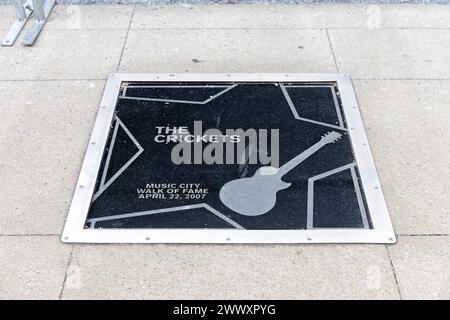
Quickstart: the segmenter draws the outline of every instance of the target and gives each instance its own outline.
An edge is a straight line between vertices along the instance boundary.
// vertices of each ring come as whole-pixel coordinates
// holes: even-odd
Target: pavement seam
[[[283,31],[290,30],[321,30],[325,29],[332,30],[367,30],[367,27],[330,27],[326,26],[310,27],[250,27],[246,26],[238,27],[161,27],[157,28],[151,27],[143,27],[131,28],[131,24],[129,29],[121,27],[119,28],[83,28],[82,30],[90,32],[101,31],[120,31],[124,30],[133,31],[149,31],[153,30],[160,31],[201,31],[210,30],[214,31],[221,30],[279,30]],[[431,30],[441,31],[450,30],[450,27],[384,27],[376,29],[376,31],[389,30]],[[82,32],[81,29],[56,28],[54,29],[49,29],[45,31],[46,33],[59,32]],[[4,33],[8,31],[8,29],[0,29]],[[132,14],[134,17],[134,9]]]
[[[394,279],[396,284],[397,290],[400,300],[403,300],[400,287],[398,280],[398,279],[393,261],[388,245],[385,245],[385,246],[390,263],[392,272],[394,276]]]
[[[108,79],[106,78],[81,78],[73,79],[69,78],[65,79],[49,78],[50,79],[0,79],[0,82],[37,82],[41,81],[45,82],[58,81],[58,82],[63,81],[80,81],[78,82],[85,81],[83,82],[90,81],[105,81]]]
[[[55,234],[51,233],[45,234],[38,233],[20,234],[1,234],[0,232],[0,237],[58,237],[61,235],[59,234]],[[402,237],[446,237],[450,236],[450,234],[442,233],[425,233],[421,234],[420,233],[416,234],[397,234],[397,236]]]
[[[340,71],[338,66],[336,57],[334,49],[329,35],[328,29],[325,29],[326,34],[330,48],[330,50],[331,50],[334,62],[337,73],[340,73]]]
[[[450,81],[450,78],[366,78],[352,77],[353,80],[364,81]]]
[[[317,27],[247,27],[243,26],[243,27],[190,27],[176,27],[154,28],[150,27],[138,28],[131,28],[131,31],[146,31],[150,30],[165,31],[163,30],[172,31],[184,31],[182,30],[191,31],[216,30],[283,30],[281,31],[290,30],[321,30],[325,29],[334,30],[367,30],[367,27],[327,27],[323,26]],[[380,28],[375,30],[450,30],[450,28],[444,27],[388,27],[384,28]],[[113,29],[98,29],[100,30],[115,30]],[[89,29],[95,32],[96,29]]]
[[[117,66],[116,71],[120,71],[119,70],[124,52],[127,42],[129,33],[131,28],[131,26],[134,16],[136,9],[136,4],[135,4],[131,13],[129,22],[125,37],[121,52],[119,60]]]
[[[64,292],[64,290],[66,283],[67,278],[69,269],[70,266],[72,261],[74,248],[74,245],[71,245],[71,248],[69,257],[68,262],[66,266],[65,275],[62,284],[60,292],[58,299],[59,300],[61,300]]]
[[[445,237],[450,236],[450,234],[441,233],[437,233],[435,234],[432,233],[428,234],[398,234],[398,236],[403,237]]]
[[[47,79],[0,79],[0,82],[37,82],[41,81],[45,82],[56,81],[106,81],[106,78],[80,78],[74,79],[70,78],[64,79],[52,78]],[[450,81],[450,78],[366,78],[352,77],[353,80],[358,81]],[[165,74],[170,74],[167,72],[159,72]],[[184,72],[176,72],[179,73],[186,73]]]
[[[60,236],[60,234],[0,234],[0,237],[51,237]]]

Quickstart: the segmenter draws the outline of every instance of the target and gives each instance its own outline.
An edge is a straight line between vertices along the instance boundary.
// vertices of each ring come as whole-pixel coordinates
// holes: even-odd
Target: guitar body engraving
[[[262,167],[258,169],[252,177],[240,178],[228,182],[220,189],[219,197],[223,204],[232,210],[242,215],[249,216],[259,216],[268,213],[276,205],[277,199],[277,192],[290,187],[292,184],[282,181],[283,176],[320,149],[328,143],[332,143],[341,138],[341,134],[334,131],[322,137],[321,140],[295,157],[279,168],[269,167]]]
[[[253,177],[243,178],[233,180],[227,183],[221,188],[219,196],[222,202],[230,209],[246,216],[258,216],[266,213],[272,209],[276,203],[276,195],[279,190],[289,188],[292,184],[281,181],[281,176],[275,173],[271,175],[267,173],[279,169],[271,167],[262,167],[257,170]],[[270,170],[264,170],[268,168]]]

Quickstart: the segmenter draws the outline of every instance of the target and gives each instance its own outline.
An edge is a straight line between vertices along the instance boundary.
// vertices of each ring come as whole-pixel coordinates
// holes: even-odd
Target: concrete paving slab
[[[14,6],[10,5],[6,6],[0,6],[0,39],[3,39],[10,27],[14,22],[16,18],[15,13]]]
[[[110,5],[106,6],[102,5],[90,5],[86,6],[74,5],[56,5],[45,27],[48,30],[88,30],[111,29],[128,29],[134,7],[131,5]]]
[[[214,29],[221,28],[279,28],[367,28],[371,29],[382,28],[450,28],[450,7],[442,5],[425,6],[409,5],[359,5],[343,4],[321,5],[294,5],[276,4],[266,5],[262,4],[256,5],[237,4],[232,6],[228,5],[156,6],[137,6],[131,28],[174,28],[178,29],[191,28],[210,28]]]
[[[38,237],[40,236],[28,236],[8,237],[0,236],[0,299],[58,299],[65,275],[71,249],[71,247],[60,243],[58,237],[52,236]]]
[[[396,232],[402,234],[417,234],[450,233],[450,198],[448,194],[450,183],[450,147],[448,140],[450,133],[448,118],[442,115],[450,114],[450,81],[355,81],[356,92],[381,180],[383,189]]]
[[[439,299],[446,300],[450,299],[450,237],[401,237],[396,246],[389,247],[393,261],[403,299]]]
[[[0,207],[0,234],[50,234],[60,233],[63,227],[92,127],[96,111],[102,95],[104,81],[42,81],[24,82],[20,81],[8,82],[2,81],[0,88],[0,96],[6,109],[3,113],[0,135],[0,174],[1,178]]]
[[[78,288],[64,288],[63,299],[93,299],[106,298],[120,299],[144,298],[159,299],[271,299],[310,299],[321,298],[347,299],[352,298],[397,299],[398,295],[387,252],[384,246],[326,246],[256,245],[154,245],[150,246],[134,245],[123,245],[119,246],[77,246],[74,251],[71,267],[78,270],[80,279]]]
[[[157,32],[150,32],[146,30],[130,30],[119,70],[125,72],[284,72],[336,72],[332,56],[325,30],[307,30],[300,32],[293,30],[250,30],[183,30],[173,31],[161,30]]]
[[[0,52],[0,80],[37,79],[106,79],[108,73],[115,72],[117,67],[125,38],[126,30],[103,30],[97,31],[87,30],[55,31],[47,30],[39,36],[34,47],[24,47],[19,44],[13,47],[1,47]]]
[[[427,30],[423,29],[414,31],[401,29],[383,30],[340,30],[328,30],[340,72],[350,74],[355,78],[388,78],[403,79],[408,78],[423,79],[450,79],[450,66],[447,62],[449,58],[450,44],[450,30]]]

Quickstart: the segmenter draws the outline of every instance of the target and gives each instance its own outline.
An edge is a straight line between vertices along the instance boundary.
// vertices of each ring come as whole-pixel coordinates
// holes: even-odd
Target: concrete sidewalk
[[[259,5],[204,6],[57,6],[34,47],[0,47],[0,246],[0,298],[90,298],[168,298],[279,299],[308,298],[349,299],[450,298],[450,62],[450,6],[396,5],[392,6],[313,5],[309,6]],[[59,241],[107,75],[116,72],[339,72],[352,76],[394,227],[398,235],[398,243],[392,246],[376,245],[66,245]],[[14,20],[13,6],[0,6],[0,33],[4,34]]]

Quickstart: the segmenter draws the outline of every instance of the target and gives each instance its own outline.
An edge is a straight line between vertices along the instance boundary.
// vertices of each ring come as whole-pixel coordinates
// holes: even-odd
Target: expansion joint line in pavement
[[[119,71],[120,66],[124,52],[127,42],[129,33],[131,28],[131,26],[134,16],[137,4],[134,4],[131,14],[125,37],[121,51],[119,59],[117,66],[116,71]]]
[[[387,253],[390,263],[391,268],[394,278],[396,284],[397,290],[400,300],[403,300],[399,284],[398,279],[393,261],[388,245],[385,245],[385,250],[386,248]]]

